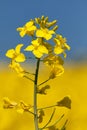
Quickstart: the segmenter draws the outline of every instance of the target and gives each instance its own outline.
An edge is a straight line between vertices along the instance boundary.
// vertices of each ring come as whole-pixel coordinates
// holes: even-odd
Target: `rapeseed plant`
[[[24,77],[30,80],[34,83],[34,87],[33,102],[32,104],[27,104],[23,101],[21,101],[18,103],[12,101],[7,97],[4,98],[4,108],[12,108],[16,109],[17,112],[21,113],[25,112],[29,112],[34,118],[34,120],[35,130],[41,130],[45,129],[52,130],[58,130],[60,129],[56,128],[56,124],[64,117],[64,114],[57,120],[51,125],[50,124],[53,118],[55,113],[56,107],[65,107],[69,109],[71,108],[71,101],[69,97],[67,96],[62,99],[54,104],[54,105],[43,107],[45,108],[38,108],[37,102],[38,102],[37,94],[47,95],[46,89],[50,89],[50,85],[48,85],[48,84],[43,87],[40,86],[43,85],[49,81],[64,73],[64,66],[63,68],[64,61],[62,57],[66,58],[66,56],[67,56],[65,52],[66,50],[70,50],[70,46],[67,44],[67,40],[61,34],[57,34],[56,32],[58,28],[57,24],[56,26],[57,21],[55,20],[54,20],[51,22],[50,23],[48,17],[41,16],[43,17],[32,19],[26,23],[23,27],[18,27],[17,30],[22,38],[23,37],[26,35],[30,37],[31,37],[32,40],[31,40],[29,45],[23,50],[26,51],[33,53],[33,57],[31,57],[31,55],[27,57],[24,53],[21,52],[21,48],[22,48],[24,44],[21,43],[16,46],[15,49],[10,49],[6,52],[6,56],[11,59],[11,64],[10,62],[9,67],[17,72],[20,77]],[[39,84],[38,83],[38,79],[40,66],[40,62],[41,62],[46,66],[50,68],[49,76],[48,79],[47,79]],[[25,70],[20,64],[22,62],[24,62],[30,58],[31,59],[35,58],[36,64],[35,73],[31,73]],[[47,123],[42,127],[40,129],[39,124],[40,123],[42,123],[45,115],[45,109],[51,108],[53,107],[54,108],[51,116]],[[66,125],[67,121],[66,119],[65,123],[60,130],[64,130],[66,129]],[[34,79],[29,77],[30,73],[33,77],[34,75]]]

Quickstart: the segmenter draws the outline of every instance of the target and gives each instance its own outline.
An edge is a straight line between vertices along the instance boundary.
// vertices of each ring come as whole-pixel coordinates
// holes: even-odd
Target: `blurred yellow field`
[[[85,129],[86,130],[87,125],[86,121],[87,123],[87,68],[86,64],[84,65],[78,65],[74,64],[76,65],[65,66],[65,73],[61,76],[56,78],[56,79],[48,81],[46,84],[48,84],[52,87],[47,91],[47,95],[38,95],[38,106],[40,107],[44,107],[46,106],[56,104],[54,103],[60,100],[65,96],[69,95],[72,101],[72,106],[71,110],[69,110],[66,108],[57,108],[56,111],[55,115],[52,122],[54,122],[55,119],[60,118],[62,114],[65,114],[64,119],[63,117],[58,125],[60,128],[68,118],[67,126],[67,130],[81,130]],[[18,101],[22,100],[27,103],[32,104],[33,102],[33,83],[25,78],[22,78],[18,77],[16,73],[12,71],[7,68],[2,68],[2,70],[0,73],[0,130],[34,130],[33,120],[33,116],[29,113],[25,113],[21,114],[17,113],[15,110],[9,109],[2,109],[3,103],[2,101],[3,97],[9,97],[10,99],[18,102]],[[42,66],[39,77],[39,83],[47,79],[49,72],[49,71],[45,69],[45,71]],[[50,116],[53,110],[53,108],[49,109],[48,108],[45,112],[44,120],[42,121],[44,122],[39,125],[41,126],[46,123]],[[34,67],[29,67],[30,70],[34,69],[32,68]]]

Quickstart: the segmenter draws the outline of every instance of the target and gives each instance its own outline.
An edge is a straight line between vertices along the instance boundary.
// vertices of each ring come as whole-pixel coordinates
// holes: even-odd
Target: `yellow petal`
[[[54,42],[57,43],[55,44],[60,46],[61,44],[60,40],[59,40],[55,38],[54,37]]]
[[[24,44],[18,44],[15,49],[16,53],[19,54],[21,49],[23,45]]]
[[[57,47],[57,45],[54,49],[54,53],[56,54],[60,54],[64,52],[64,51],[61,47]]]
[[[36,30],[36,27],[34,25],[28,28],[27,27],[27,31],[31,31]]]
[[[25,109],[19,108],[17,110],[18,113],[23,114],[24,110]]]
[[[42,53],[48,54],[48,49],[44,46],[40,45],[38,48],[38,50]]]
[[[13,60],[12,59],[11,65],[10,63],[9,67],[17,72],[20,77],[23,77],[25,73],[24,69],[21,67],[19,63],[18,63]]]
[[[26,23],[25,26],[26,28],[27,26],[27,31],[29,31],[36,30],[36,26],[32,25],[35,23],[32,21],[30,21]]]
[[[49,30],[50,35],[51,34],[55,34],[56,33],[52,30]]]
[[[23,37],[25,36],[26,32],[26,30],[22,30],[20,33],[20,36]]]
[[[14,58],[15,52],[15,50],[13,49],[11,49],[6,52],[6,56],[10,58]]]
[[[25,60],[26,59],[24,54],[22,53],[21,53],[18,55],[17,56],[15,59],[16,62],[24,62]]]
[[[34,22],[32,21],[30,21],[26,23],[25,26],[28,27],[32,26]]]
[[[52,79],[57,77],[58,76],[59,76],[64,73],[64,69],[63,66],[59,65],[57,66],[53,66],[55,67],[51,68],[51,72],[49,78],[51,78]]]
[[[51,34],[48,34],[44,35],[44,37],[46,40],[50,40],[52,37],[52,35]]]
[[[16,30],[20,32],[20,36],[23,37],[24,37],[24,36],[26,33],[26,31],[24,27],[18,27],[20,28],[16,28],[18,29]]]
[[[32,41],[31,43],[35,46],[39,46],[40,43],[38,37],[37,39]]]
[[[20,31],[24,30],[23,29],[23,27],[19,27],[15,30]]]
[[[32,45],[27,46],[24,50],[26,51],[30,51],[34,50],[34,46]]]
[[[44,35],[43,31],[38,29],[36,32],[36,36],[39,37],[43,37]]]
[[[64,45],[65,49],[66,49],[70,50],[70,46],[66,43],[64,43]]]
[[[42,53],[37,50],[34,50],[33,53],[37,58],[41,58],[43,55]]]

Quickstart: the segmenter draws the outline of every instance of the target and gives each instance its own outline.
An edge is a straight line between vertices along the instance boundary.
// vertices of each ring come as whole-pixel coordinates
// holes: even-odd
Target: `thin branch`
[[[64,124],[62,128],[60,129],[63,130],[65,129],[65,126],[68,121],[68,119],[67,119]]]
[[[30,113],[34,115],[36,115],[34,113],[28,110],[26,111]]]
[[[24,72],[31,75],[36,75],[33,73],[31,73],[27,71]]]
[[[40,129],[45,129],[46,127],[51,121],[53,117],[55,112],[55,107],[53,111],[53,112],[49,120],[45,126]]]
[[[34,80],[26,76],[22,76],[24,77],[34,82]]]
[[[59,119],[55,121],[56,122],[52,124],[55,125],[64,117],[64,113]]]
[[[45,127],[46,129],[52,126],[54,126],[64,117],[64,113],[56,122],[55,120],[55,124],[54,122],[51,126]]]
[[[36,110],[46,109],[51,108],[56,106],[57,105],[53,105],[52,106],[42,107],[44,108],[39,108]]]
[[[38,85],[38,87],[47,82],[51,79],[50,78],[46,80]]]

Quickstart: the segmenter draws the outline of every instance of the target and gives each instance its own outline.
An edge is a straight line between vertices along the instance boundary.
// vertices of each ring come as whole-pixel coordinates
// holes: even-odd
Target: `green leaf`
[[[63,107],[67,107],[67,108],[71,109],[71,99],[67,96],[65,97],[61,100],[58,102],[57,101],[57,106]]]

